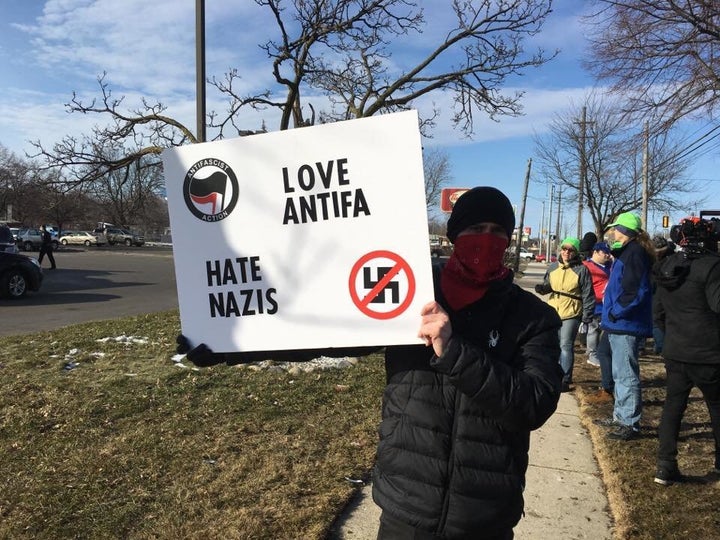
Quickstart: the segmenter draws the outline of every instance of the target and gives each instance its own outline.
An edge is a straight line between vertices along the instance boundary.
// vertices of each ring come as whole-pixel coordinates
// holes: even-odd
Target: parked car
[[[17,253],[18,250],[12,233],[11,229],[5,225],[0,225],[0,252]]]
[[[109,245],[122,244],[128,246],[142,246],[145,242],[144,237],[136,234],[124,229],[114,228],[108,228],[104,231]]]
[[[520,247],[519,255],[520,259],[535,260],[536,256],[535,253],[530,251],[524,247]],[[516,253],[516,246],[511,246],[506,249],[508,258],[514,258]]]
[[[13,299],[23,297],[29,291],[39,291],[43,278],[43,273],[37,260],[22,254],[16,253],[0,252],[0,296]]]
[[[105,239],[86,231],[64,231],[59,240],[60,244],[65,246],[70,245],[75,245],[96,246],[105,244]]]
[[[18,231],[16,243],[19,248],[26,251],[39,250],[42,243],[42,234],[39,229],[29,228],[23,228]],[[55,237],[52,241],[53,250],[58,248],[58,242]]]
[[[539,253],[541,254],[536,255],[535,260],[537,262],[546,262],[546,255],[543,253]],[[552,262],[556,262],[558,257],[554,254],[552,254],[550,260]]]
[[[453,249],[453,245],[431,245],[430,249],[432,258],[449,257],[452,253]]]

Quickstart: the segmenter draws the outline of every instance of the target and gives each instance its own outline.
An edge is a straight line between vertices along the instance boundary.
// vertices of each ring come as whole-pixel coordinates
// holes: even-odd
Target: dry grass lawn
[[[172,363],[179,323],[177,311],[74,326],[57,331],[0,339],[0,449],[0,538],[29,539],[89,538],[322,539],[357,487],[348,479],[367,479],[373,462],[384,377],[381,357],[369,357],[353,368],[292,375],[286,372],[221,366],[197,371]],[[648,355],[642,357],[645,408],[642,439],[625,443],[608,441],[592,419],[610,414],[610,406],[589,404],[585,398],[597,388],[600,373],[579,354],[576,365],[576,391],[583,417],[592,437],[617,525],[618,539],[720,538],[720,521],[717,508],[720,484],[708,471],[712,468],[712,441],[707,412],[698,394],[694,393],[683,425],[679,459],[682,470],[693,477],[693,483],[666,488],[653,484],[658,421],[664,398],[664,369],[659,357]],[[97,341],[124,335],[146,338],[146,342],[130,339]]]

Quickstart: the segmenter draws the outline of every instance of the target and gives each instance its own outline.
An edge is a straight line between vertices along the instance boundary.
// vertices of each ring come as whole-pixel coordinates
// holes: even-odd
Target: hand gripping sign
[[[416,111],[407,112],[170,149],[163,154],[182,330],[192,343],[205,343],[218,352],[406,344],[421,343],[417,336],[422,306],[433,299],[433,292],[421,149]]]

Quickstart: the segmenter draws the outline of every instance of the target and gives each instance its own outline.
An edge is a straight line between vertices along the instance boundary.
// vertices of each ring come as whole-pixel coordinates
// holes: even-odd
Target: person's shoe
[[[587,361],[586,359],[587,364],[589,364],[596,367],[600,367],[600,363],[598,360],[588,357]]]
[[[623,425],[619,425],[615,430],[608,433],[606,437],[613,440],[624,441],[629,441],[635,439],[639,437],[639,431],[630,426]]]
[[[593,423],[599,426],[606,427],[617,427],[621,425],[612,417],[607,417],[605,418],[601,418],[595,419],[594,418]]]
[[[571,391],[572,389],[569,383],[563,382],[562,384],[561,391],[562,393],[566,393]]]
[[[586,401],[589,403],[612,403],[614,400],[613,393],[608,391],[604,389],[600,389],[596,392],[586,397]]]
[[[654,481],[656,483],[665,486],[669,486],[675,483],[683,483],[686,479],[680,472],[676,467],[674,470],[670,470],[660,467],[658,467],[655,474]]]

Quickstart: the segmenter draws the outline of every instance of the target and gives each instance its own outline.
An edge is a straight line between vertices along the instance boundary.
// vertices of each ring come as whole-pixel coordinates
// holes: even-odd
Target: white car
[[[60,236],[59,243],[65,246],[70,245],[76,245],[95,246],[104,244],[105,242],[97,236],[87,231],[66,231]]]
[[[534,260],[535,259],[535,255],[534,253],[529,251],[525,248],[521,247],[520,249],[519,256],[522,259]]]

